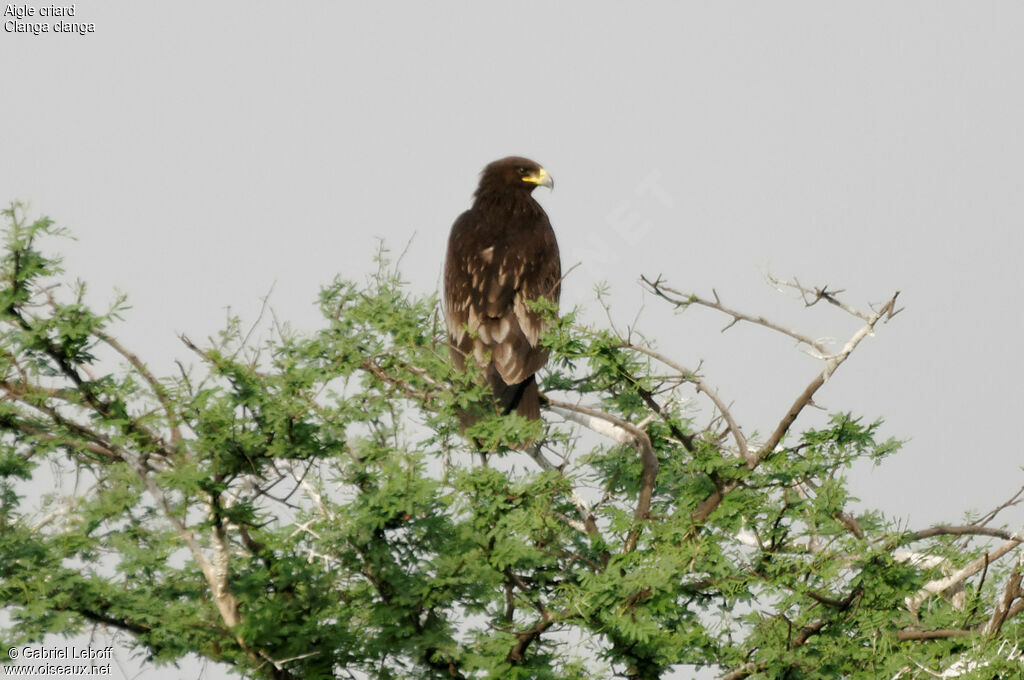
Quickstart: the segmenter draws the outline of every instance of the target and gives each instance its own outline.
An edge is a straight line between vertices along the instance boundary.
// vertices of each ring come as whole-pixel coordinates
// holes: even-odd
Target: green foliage
[[[609,330],[579,325],[572,311],[557,319],[544,341],[553,351],[543,388],[548,394],[591,404],[619,422],[642,425],[658,467],[648,510],[636,515],[650,468],[631,441],[575,435],[567,426],[496,415],[478,374],[453,374],[434,297],[412,295],[382,256],[378,273],[363,285],[336,279],[319,295],[324,324],[309,334],[284,334],[253,348],[236,318],[212,347],[189,346],[197,365],[173,375],[155,376],[108,332],[123,310],[123,299],[101,314],[84,304],[81,286],[65,294],[55,285],[60,263],[40,250],[39,240],[60,234],[47,219],[29,223],[16,205],[5,212],[9,224],[0,269],[1,368],[0,430],[0,599],[14,623],[2,636],[4,649],[53,633],[70,635],[96,624],[129,632],[138,648],[157,664],[192,653],[227,664],[252,678],[539,678],[662,677],[677,664],[715,665],[734,678],[907,678],[962,657],[998,674],[1015,663],[1005,650],[1020,634],[1014,619],[994,638],[979,634],[1007,573],[994,568],[985,584],[967,585],[965,608],[933,597],[915,614],[904,603],[942,569],[894,558],[894,549],[915,541],[915,550],[961,565],[984,552],[943,534],[921,542],[872,510],[852,515],[844,474],[858,460],[878,461],[898,451],[898,441],[879,441],[879,423],[837,413],[825,428],[807,430],[751,466],[715,429],[697,430],[680,394],[695,376],[663,376],[649,357]],[[38,500],[24,491],[57,469],[88,481]],[[468,434],[487,450],[486,464],[458,433],[458,413],[473,409],[480,417]],[[548,466],[502,443],[544,438]],[[963,636],[900,640],[899,630],[966,630]]]

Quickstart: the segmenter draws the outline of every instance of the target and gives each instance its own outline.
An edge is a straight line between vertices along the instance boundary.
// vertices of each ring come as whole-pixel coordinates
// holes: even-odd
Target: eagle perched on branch
[[[505,415],[514,411],[527,419],[540,419],[540,403],[535,374],[545,364],[549,353],[538,344],[546,325],[541,312],[531,309],[529,303],[544,298],[557,304],[560,295],[561,269],[558,244],[546,213],[530,194],[538,185],[553,189],[553,180],[541,165],[522,157],[509,157],[491,163],[483,170],[473,205],[454,222],[449,238],[444,275],[445,316],[453,361],[461,370],[470,357],[484,372],[495,398],[496,408]]]

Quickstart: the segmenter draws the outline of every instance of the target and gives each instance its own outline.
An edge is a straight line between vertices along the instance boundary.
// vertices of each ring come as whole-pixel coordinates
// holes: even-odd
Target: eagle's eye
[[[517,170],[519,174],[524,176],[528,173],[528,169],[524,167],[518,167]]]

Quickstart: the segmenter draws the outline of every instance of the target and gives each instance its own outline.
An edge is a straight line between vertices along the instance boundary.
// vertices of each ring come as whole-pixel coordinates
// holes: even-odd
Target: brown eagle
[[[444,276],[445,316],[453,361],[461,370],[470,356],[485,373],[499,411],[505,415],[513,411],[529,419],[540,419],[540,403],[535,374],[545,363],[549,353],[538,344],[546,325],[542,314],[530,308],[529,302],[544,298],[557,304],[560,295],[561,269],[558,244],[546,213],[530,194],[538,185],[553,189],[553,179],[538,163],[521,157],[509,157],[491,163],[483,170],[472,207],[457,218],[449,236]]]

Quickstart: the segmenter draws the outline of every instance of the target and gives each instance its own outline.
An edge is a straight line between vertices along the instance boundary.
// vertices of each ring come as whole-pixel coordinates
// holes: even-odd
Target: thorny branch
[[[665,285],[660,276],[653,280],[644,277],[645,284],[657,295],[677,306],[684,306],[696,303],[718,310],[732,317],[734,322],[742,320],[780,332],[813,348],[820,353],[825,366],[809,383],[785,413],[763,445],[755,453],[747,450],[745,442],[728,413],[728,409],[719,399],[711,398],[725,419],[736,442],[742,442],[741,451],[749,469],[755,469],[765,457],[771,455],[803,410],[812,403],[815,394],[856,348],[864,338],[872,334],[877,323],[888,321],[900,311],[896,306],[897,292],[879,309],[870,313],[860,311],[839,300],[837,291],[830,291],[826,288],[808,289],[797,282],[781,284],[778,279],[770,279],[773,283],[798,289],[803,297],[806,305],[810,306],[823,299],[865,321],[864,325],[854,333],[839,352],[830,355],[824,346],[803,334],[782,327],[761,317],[756,317],[739,312],[722,304],[716,293],[714,302],[682,293]],[[717,483],[714,490],[697,507],[692,516],[694,526],[700,526],[721,503],[725,496],[740,485],[737,479]],[[713,394],[702,387],[710,398]]]
[[[741,321],[759,325],[787,336],[814,349],[821,356],[828,355],[828,350],[821,342],[771,321],[762,316],[757,317],[740,312],[722,304],[717,292],[712,288],[714,300],[709,300],[694,294],[687,294],[665,285],[661,276],[652,281],[642,275],[641,279],[654,294],[666,300],[678,308],[684,308],[690,305],[695,304],[719,311],[731,317],[732,321],[722,329],[722,333]]]
[[[724,305],[715,291],[713,300],[684,294],[665,285],[660,277],[654,280],[643,279],[651,291],[678,307],[696,304],[717,310],[732,318],[723,331],[741,321],[763,326],[794,339],[814,350],[825,365],[800,394],[780,420],[765,443],[753,455],[745,456],[751,469],[773,453],[804,408],[813,402],[814,395],[865,338],[873,333],[879,322],[887,322],[902,310],[896,307],[898,291],[882,305],[868,312],[857,309],[839,298],[842,291],[825,288],[807,288],[797,281],[785,282],[771,276],[770,280],[775,286],[797,290],[806,306],[812,306],[822,300],[862,320],[864,324],[849,339],[839,352],[830,354],[823,344],[805,335],[778,325],[764,318],[744,314]],[[957,527],[937,526],[904,537],[908,542],[938,535],[978,535],[1005,538],[1004,544],[958,571],[928,584],[913,598],[908,598],[907,607],[916,612],[925,597],[933,593],[948,593],[961,586],[965,579],[1020,545],[1021,535],[983,526],[1001,510],[1019,502],[1023,489],[975,525]],[[1016,566],[1007,582],[1003,593],[985,629],[986,634],[993,637],[1007,618],[1024,610],[1022,597],[1020,565]],[[698,507],[693,516],[695,526],[704,521],[738,483],[731,481],[717,484],[716,488]],[[897,638],[901,640],[916,640],[965,635],[970,631],[918,631],[899,631]],[[761,664],[751,663],[722,676],[730,680],[746,677],[761,670]],[[835,518],[860,539],[865,537],[862,529],[852,516],[840,513]],[[728,409],[716,402],[716,406],[728,423]],[[816,631],[811,626],[797,640],[801,642]],[[917,556],[926,560],[928,556]],[[652,356],[656,353],[645,351]]]
[[[785,435],[802,410],[811,402],[816,392],[831,376],[835,371],[850,355],[864,338],[873,333],[875,325],[882,320],[889,321],[897,312],[895,305],[899,293],[898,290],[880,310],[870,315],[863,315],[858,312],[852,312],[867,322],[849,339],[841,351],[836,354],[824,357],[825,367],[811,382],[786,413],[770,437],[757,453],[758,460],[771,453]],[[835,299],[830,297],[830,301]]]

